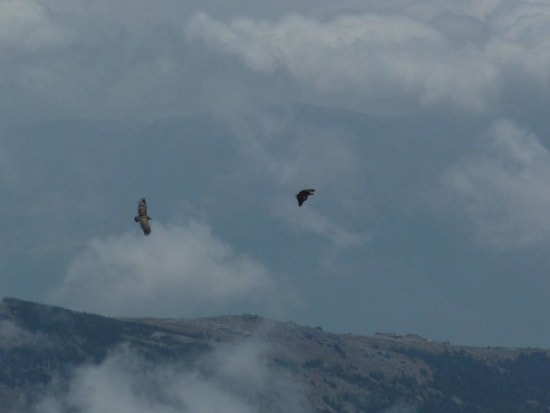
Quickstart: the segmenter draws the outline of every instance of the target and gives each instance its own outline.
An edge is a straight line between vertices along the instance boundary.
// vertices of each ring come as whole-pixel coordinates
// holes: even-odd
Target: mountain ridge
[[[0,306],[0,398],[5,412],[32,412],[36,402],[52,392],[52,383],[70,382],[78,370],[103,367],[121,348],[147,362],[151,369],[172,364],[182,371],[190,371],[227,389],[234,396],[253,406],[256,412],[443,412],[541,412],[550,410],[550,351],[545,349],[456,346],[446,342],[433,341],[414,334],[379,333],[372,336],[326,333],[322,328],[301,326],[293,322],[274,321],[250,314],[221,316],[197,319],[113,318],[5,297]],[[225,360],[234,358],[239,353],[238,363],[220,372]],[[265,383],[256,388],[252,378],[264,377]],[[59,412],[88,412],[73,406]],[[291,391],[297,392],[291,403],[286,398]]]

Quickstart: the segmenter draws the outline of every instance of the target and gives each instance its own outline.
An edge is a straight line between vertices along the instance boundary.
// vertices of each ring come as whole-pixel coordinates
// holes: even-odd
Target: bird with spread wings
[[[151,226],[149,221],[153,218],[148,216],[147,211],[147,204],[145,198],[141,198],[138,204],[138,215],[134,217],[135,222],[140,224],[141,228],[146,236],[151,234]]]
[[[303,206],[301,205],[307,200],[309,196],[313,195],[315,191],[316,190],[311,188],[309,189],[304,189],[299,192],[296,196],[298,203],[299,206]]]

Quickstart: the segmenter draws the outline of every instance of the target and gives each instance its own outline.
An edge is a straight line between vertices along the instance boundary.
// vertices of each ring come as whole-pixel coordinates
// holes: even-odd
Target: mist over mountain
[[[546,350],[467,347],[429,340],[413,334],[378,334],[371,336],[329,333],[318,327],[300,326],[292,322],[278,322],[253,315],[225,316],[198,319],[110,318],[6,297],[0,306],[0,413],[59,413],[115,411],[122,413],[161,412],[297,412],[301,413],[358,412],[544,412],[550,407],[550,352]]]

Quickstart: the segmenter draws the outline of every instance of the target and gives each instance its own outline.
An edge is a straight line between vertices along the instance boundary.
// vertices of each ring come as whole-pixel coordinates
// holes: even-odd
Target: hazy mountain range
[[[377,334],[369,337],[350,334],[333,334],[318,327],[304,327],[291,322],[278,322],[252,315],[224,316],[197,319],[111,318],[6,297],[0,306],[0,413],[133,412],[320,412],[542,412],[550,409],[550,352],[546,350],[467,347],[429,340],[413,334]]]

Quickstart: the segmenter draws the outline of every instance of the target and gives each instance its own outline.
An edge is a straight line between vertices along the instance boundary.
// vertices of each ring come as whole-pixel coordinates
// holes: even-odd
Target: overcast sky
[[[550,120],[550,3],[525,0],[376,0],[208,1],[0,0],[0,180],[3,222],[0,254],[1,294],[114,316],[200,317],[227,313],[252,313],[340,332],[367,334],[378,332],[413,333],[458,344],[550,347]],[[133,221],[139,197],[146,196],[154,232],[145,238]],[[308,186],[318,190],[300,209],[293,194]]]

